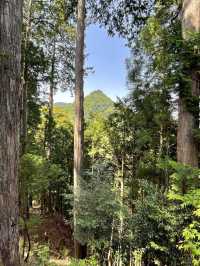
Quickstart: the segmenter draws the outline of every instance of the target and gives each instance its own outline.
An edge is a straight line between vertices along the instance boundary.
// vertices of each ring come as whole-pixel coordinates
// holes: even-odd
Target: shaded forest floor
[[[30,258],[31,265],[38,265],[34,263],[35,258],[41,261],[48,258],[50,265],[56,265],[65,266],[69,263],[69,259],[73,254],[73,233],[69,222],[65,220],[63,216],[59,215],[42,215],[35,209],[33,209],[30,215],[30,218],[27,224],[31,247]],[[23,253],[23,246],[24,242],[23,231],[21,231],[21,249]],[[28,239],[26,235],[26,243],[25,256],[28,249]]]

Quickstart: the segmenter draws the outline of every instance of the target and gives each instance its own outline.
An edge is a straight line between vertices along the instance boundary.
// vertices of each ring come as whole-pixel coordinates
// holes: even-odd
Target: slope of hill
[[[96,114],[100,113],[106,116],[112,112],[113,106],[113,101],[100,90],[96,90],[85,97],[84,105],[85,113],[85,117],[86,121]],[[73,120],[74,116],[74,110],[75,106],[74,103],[66,103],[58,102],[60,103],[55,103],[54,107],[55,113],[55,118],[58,116],[64,116],[62,117],[71,121]]]

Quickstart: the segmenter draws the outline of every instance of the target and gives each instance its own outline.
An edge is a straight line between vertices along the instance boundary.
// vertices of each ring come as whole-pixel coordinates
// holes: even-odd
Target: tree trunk
[[[178,126],[177,145],[177,156],[178,162],[182,163],[186,165],[190,165],[194,167],[198,167],[198,148],[193,136],[193,130],[198,127],[198,118],[195,117],[195,115],[188,111],[185,103],[183,98],[180,95],[179,102],[179,121]],[[198,93],[198,88],[196,80],[197,76],[193,72],[192,79],[192,95],[194,96],[198,96],[199,92]],[[198,109],[199,108],[198,103],[195,107]]]
[[[78,4],[77,9],[78,10],[77,19],[76,55],[75,62],[75,73],[76,77],[75,90],[75,114],[74,137],[74,232],[75,240],[74,245],[75,257],[80,259],[81,255],[81,248],[80,244],[76,240],[76,236],[78,232],[77,223],[77,212],[80,194],[80,179],[82,174],[83,160],[83,153],[84,131],[84,93],[83,89],[84,83],[84,44],[85,22],[85,0],[78,0]]]
[[[20,119],[21,79],[21,41],[22,7],[22,0],[14,0],[10,1],[2,0],[0,2],[0,115],[1,119],[0,132],[0,264],[6,266],[16,266],[20,265],[19,252],[19,246],[18,217],[19,213],[18,208],[18,171],[19,149]]]
[[[199,123],[198,119],[199,115],[199,102],[192,108],[196,110],[197,114],[196,116],[193,112],[189,112],[184,100],[186,100],[180,94],[179,101],[179,118],[177,140],[177,161],[185,165],[189,165],[193,167],[198,167],[198,144],[194,141],[193,130],[199,127]],[[182,13],[182,30],[183,38],[187,40],[190,38],[190,33],[199,32],[200,28],[200,1],[194,0],[183,0]],[[191,95],[197,97],[199,96],[199,77],[197,69],[191,69],[189,74],[191,79]],[[187,193],[188,188],[187,187],[187,183],[185,177],[182,181],[182,192],[183,194]],[[187,256],[187,266],[192,265],[192,260],[190,252]]]
[[[184,38],[188,38],[190,35],[190,33],[197,32],[199,32],[200,28],[200,1],[196,0],[183,0],[182,15],[182,28],[183,36]]]
[[[198,114],[196,117],[193,113],[189,111],[186,105],[184,97],[183,98],[180,93],[179,100],[179,117],[177,139],[177,161],[185,165],[189,165],[193,167],[198,167],[198,146],[194,139],[193,134],[193,130],[198,127]],[[193,31],[199,32],[200,26],[200,1],[192,0],[184,0],[182,10],[182,28],[183,38],[187,40],[190,36],[190,33],[195,32]],[[196,70],[191,69],[189,74],[191,78],[191,92],[192,96],[199,96],[198,75]],[[185,180],[183,180],[182,187],[182,192],[186,193],[187,189],[187,185]],[[193,106],[198,112],[199,106],[197,102],[196,106]]]

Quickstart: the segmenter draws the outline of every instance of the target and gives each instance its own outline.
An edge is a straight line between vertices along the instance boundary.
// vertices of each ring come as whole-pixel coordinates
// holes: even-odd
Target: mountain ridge
[[[106,116],[110,113],[111,113],[113,109],[114,103],[111,98],[108,97],[103,91],[99,90],[95,90],[85,97],[84,101],[85,117],[86,120],[89,120],[92,116],[100,113]],[[74,112],[75,106],[74,102],[72,103],[71,103],[58,102],[54,104],[54,108],[56,112],[64,113],[73,120],[74,118]]]
[[[89,93],[89,94],[84,97],[85,99],[85,100],[89,97],[93,97],[97,95],[101,95],[107,98],[111,101],[114,102],[110,97],[105,94],[102,90],[98,89],[99,90],[95,90]],[[56,102],[55,101],[54,106],[60,106],[65,107],[63,106],[74,104],[74,102],[67,102],[57,101],[59,102]]]

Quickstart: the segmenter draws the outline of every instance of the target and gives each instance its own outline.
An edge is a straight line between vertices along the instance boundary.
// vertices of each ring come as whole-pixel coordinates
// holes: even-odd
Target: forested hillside
[[[112,112],[114,105],[113,101],[100,90],[96,90],[98,91],[94,91],[85,97],[84,101],[84,105],[85,119],[87,121],[91,119],[94,116],[100,113],[105,115],[106,116],[107,116]],[[62,116],[62,117],[67,119],[73,123],[74,119],[75,111],[75,105],[74,103],[70,103],[56,102],[54,107],[55,113],[55,120],[57,116],[58,118]]]
[[[200,266],[200,131],[199,122],[200,112],[199,95],[200,83],[200,0],[76,0],[11,0],[0,0],[0,266],[167,266]],[[113,101],[100,90],[95,91],[84,97],[86,89],[84,85],[88,70],[86,66],[86,34],[88,25],[95,24],[104,29],[108,35],[123,39],[130,50],[130,56],[126,59],[127,77],[127,95],[123,98]],[[69,104],[55,102],[55,94],[66,91],[71,92],[75,101]],[[96,36],[91,40],[95,44]],[[101,44],[106,50],[106,43]],[[114,85],[112,89],[116,93]]]

